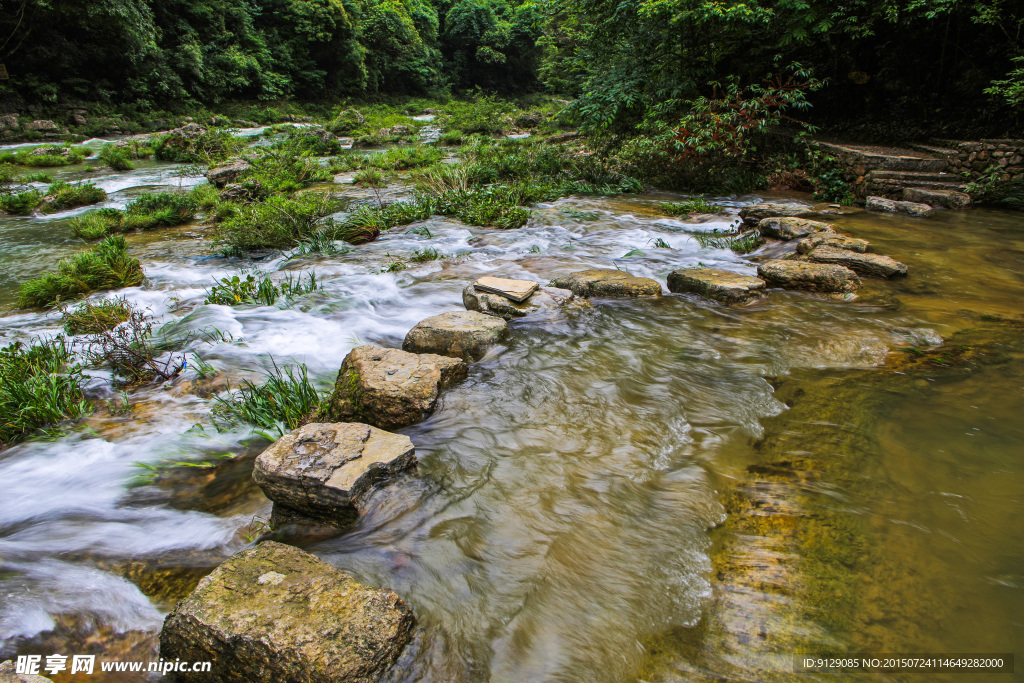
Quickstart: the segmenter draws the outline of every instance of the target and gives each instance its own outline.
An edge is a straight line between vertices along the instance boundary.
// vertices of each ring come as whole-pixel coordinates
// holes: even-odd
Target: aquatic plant
[[[307,152],[298,152],[293,143],[285,141],[267,148],[258,156],[249,159],[251,166],[239,175],[237,182],[248,190],[250,195],[261,199],[278,192],[292,193],[305,188],[315,183],[330,181],[333,174],[332,169],[322,164]]]
[[[318,284],[315,272],[311,271],[305,274],[305,278],[300,274],[287,273],[283,281],[276,283],[272,280],[271,275],[262,271],[256,270],[250,272],[219,279],[208,292],[204,303],[234,306],[247,304],[272,305],[281,297],[290,301],[296,297],[322,289],[322,285]]]
[[[712,233],[697,233],[693,236],[702,248],[729,249],[738,253],[747,253],[759,247],[763,242],[761,235],[755,229],[738,235],[722,235],[716,231]]]
[[[55,271],[29,281],[21,286],[18,297],[18,306],[22,308],[37,307],[51,307],[65,301],[78,298],[93,291],[140,285],[144,276],[138,260],[128,255],[128,245],[123,236],[113,236],[105,239],[90,251],[77,254],[63,259],[59,262]]]
[[[94,204],[107,200],[107,193],[102,189],[92,184],[86,183],[79,183],[73,184],[65,182],[56,182],[49,187],[43,200],[44,206],[44,211],[56,211]]]
[[[28,189],[18,192],[14,192],[0,193],[0,209],[9,214],[18,215],[30,215],[42,202],[44,194],[37,189]]]
[[[223,129],[216,129],[197,133],[190,137],[172,133],[159,137],[153,144],[155,158],[165,161],[208,164],[224,161],[240,151],[245,141],[233,136],[230,131]]]
[[[95,302],[89,301],[84,302],[74,309],[66,309],[62,315],[62,324],[65,331],[68,335],[94,334],[108,330],[128,320],[131,314],[131,304],[122,297]]]
[[[92,406],[84,397],[82,388],[87,379],[75,359],[72,344],[60,335],[49,339],[38,339],[27,345],[17,341],[0,349],[0,413],[4,416],[0,423],[0,447],[7,446],[24,438],[37,429],[81,417],[91,412]]]
[[[239,207],[238,212],[217,224],[215,231],[215,241],[229,249],[234,249],[241,252],[259,249],[284,249],[294,247],[319,231],[337,234],[339,239],[346,239],[329,216],[343,209],[346,202],[335,198],[328,192],[319,193],[312,191],[292,196],[274,195],[263,201],[256,201]]]
[[[90,153],[87,148],[58,145],[51,145],[34,148],[29,150],[21,150],[0,154],[0,163],[5,163],[36,167],[54,167],[71,165],[81,163]]]
[[[129,202],[123,211],[107,208],[93,211],[71,220],[68,225],[76,236],[89,240],[101,238],[109,234],[151,230],[162,227],[171,227],[184,224],[194,219],[199,205],[198,196],[194,190],[186,193],[173,192],[147,193]]]
[[[225,397],[216,396],[211,416],[216,427],[220,430],[240,424],[252,424],[255,432],[273,441],[311,419],[327,396],[326,392],[319,392],[309,380],[306,365],[279,367],[271,357],[273,369],[266,373],[264,382],[260,384],[244,379],[241,388]]]

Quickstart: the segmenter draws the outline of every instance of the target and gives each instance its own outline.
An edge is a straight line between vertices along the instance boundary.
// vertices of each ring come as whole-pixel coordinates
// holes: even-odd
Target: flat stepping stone
[[[474,289],[481,292],[499,295],[517,303],[523,303],[538,289],[539,283],[532,281],[490,277],[482,277],[472,284]]]
[[[826,246],[864,254],[869,246],[869,242],[830,231],[815,233],[800,240],[797,244],[797,252],[803,254],[807,253],[820,246]]]
[[[806,254],[805,258],[814,263],[841,265],[861,275],[882,278],[889,278],[906,276],[908,271],[907,266],[887,256],[871,253],[858,253],[823,245],[817,247]]]
[[[393,478],[416,463],[414,447],[409,437],[389,432],[361,423],[309,423],[285,435],[257,457],[252,477],[270,500],[313,520],[323,521],[343,528],[356,520],[360,498],[376,485]]]
[[[391,668],[410,640],[415,620],[411,610],[393,591],[370,588],[314,556],[294,547],[268,541],[231,557],[199,582],[195,590],[177,604],[165,621],[160,634],[160,655],[164,660],[212,661],[212,671],[188,674],[188,680],[202,683],[270,681],[347,681],[363,683],[379,680]]]
[[[551,283],[553,287],[571,290],[575,294],[584,298],[595,297],[633,297],[660,296],[662,292],[661,285],[653,279],[634,276],[627,272],[615,269],[591,269],[572,273],[555,278]]]
[[[673,271],[668,275],[667,282],[669,291],[675,293],[695,293],[706,298],[729,304],[741,303],[765,294],[765,282],[758,278],[723,270],[706,268],[689,268]]]
[[[898,201],[876,196],[870,196],[866,198],[865,208],[870,211],[894,213],[901,213],[915,217],[926,217],[933,214],[934,210],[930,205],[921,203],[906,201]]]
[[[352,350],[345,358],[341,366],[334,391],[327,405],[327,418],[334,422],[359,422],[383,429],[394,429],[419,422],[433,411],[440,392],[445,387],[466,376],[468,367],[462,360],[441,355],[411,353],[397,349],[388,349],[372,345],[365,345]]]
[[[403,350],[415,353],[428,353],[461,358],[468,361],[478,360],[484,356],[489,348],[501,342],[507,338],[509,332],[507,324],[502,319],[476,311],[453,311],[424,319],[410,330],[403,343]]]
[[[815,211],[809,206],[801,204],[774,202],[762,202],[742,207],[739,212],[740,218],[749,225],[757,225],[762,219],[770,217],[807,217],[815,215]]]
[[[551,287],[540,287],[529,297],[525,301],[518,303],[503,296],[496,294],[478,290],[474,285],[469,285],[463,292],[463,302],[467,310],[475,311],[507,320],[519,318],[543,310],[551,310],[578,302],[574,293],[570,290]]]
[[[766,282],[768,286],[789,289],[807,290],[828,293],[846,293],[854,291],[860,287],[860,281],[856,273],[848,268],[838,265],[814,263],[796,260],[772,260],[758,265],[758,276]]]
[[[758,223],[758,229],[761,235],[787,241],[819,232],[834,232],[832,224],[802,218],[790,217],[776,217],[763,218]]]

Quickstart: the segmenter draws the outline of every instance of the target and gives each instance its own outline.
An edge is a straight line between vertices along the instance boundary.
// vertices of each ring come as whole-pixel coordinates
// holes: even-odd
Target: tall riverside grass
[[[71,343],[60,336],[51,339],[37,340],[27,347],[19,341],[0,349],[0,416],[0,447],[5,447],[26,437],[34,430],[78,418],[92,411],[91,405],[83,396],[82,386],[86,380],[74,358]]]
[[[61,259],[55,271],[26,282],[19,291],[18,306],[22,308],[39,307],[43,308],[55,306],[61,302],[79,298],[93,291],[106,290],[139,285],[144,277],[139,260],[127,255],[128,244],[123,236],[113,236],[105,239],[92,250]]]
[[[266,381],[260,385],[245,379],[240,389],[226,397],[216,397],[212,417],[218,429],[239,424],[248,424],[255,427],[254,431],[272,441],[295,429],[312,417],[326,397],[326,393],[318,392],[309,380],[306,365],[280,367],[274,362],[272,371],[266,374]]]

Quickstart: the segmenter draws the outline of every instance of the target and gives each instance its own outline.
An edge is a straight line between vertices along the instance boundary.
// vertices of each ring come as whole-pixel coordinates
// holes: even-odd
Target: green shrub
[[[71,184],[66,182],[58,182],[51,185],[47,191],[47,195],[45,203],[47,210],[56,211],[69,209],[98,203],[107,199],[107,193],[102,189],[92,184],[84,183]]]
[[[85,400],[82,389],[87,379],[74,359],[71,343],[59,336],[51,339],[38,340],[29,346],[16,342],[0,349],[0,413],[4,416],[0,423],[0,446],[7,446],[24,438],[34,430],[81,417],[91,412],[91,405]]]
[[[154,150],[155,158],[166,161],[207,164],[223,161],[238,153],[244,145],[244,141],[233,136],[227,129],[217,129],[190,136],[174,133],[165,135],[156,141]]]
[[[28,281],[19,289],[18,306],[22,308],[37,307],[51,307],[62,302],[78,298],[91,292],[140,285],[143,279],[143,273],[139,261],[127,254],[128,245],[123,236],[113,236],[107,238],[90,251],[77,254],[63,259],[58,263],[56,271]]]
[[[53,177],[49,173],[43,172],[36,172],[23,175],[19,179],[20,182],[25,183],[37,182],[49,184],[53,184]],[[0,182],[2,182],[1,178]]]
[[[101,152],[100,157],[108,166],[117,171],[126,171],[131,170],[135,167],[131,162],[128,153],[123,149],[118,148],[113,145],[106,145]]]
[[[454,100],[443,106],[444,114],[440,121],[444,127],[457,129],[466,133],[498,134],[512,127],[512,118],[511,114],[514,108],[511,103],[495,99],[492,95],[470,100]]]
[[[280,144],[266,149],[263,154],[258,157],[250,159],[251,166],[240,174],[237,182],[249,190],[250,194],[256,197],[265,198],[274,192],[295,192],[318,182],[330,181],[333,176],[332,169],[322,164],[308,153],[299,153],[291,144]]]
[[[275,284],[268,273],[257,270],[250,273],[222,278],[208,291],[204,303],[234,306],[247,304],[272,305],[281,297],[289,301],[296,297],[322,289],[318,283],[314,272],[307,273],[305,278],[289,273],[282,282]]]
[[[236,214],[228,217],[216,226],[215,240],[234,252],[261,249],[284,249],[296,246],[319,230],[334,230],[333,221],[327,217],[343,209],[344,203],[334,198],[328,193],[306,192],[295,196],[275,195],[264,201],[242,205]]]
[[[0,194],[0,208],[6,213],[16,215],[30,215],[43,201],[43,193],[38,190],[30,189],[15,193],[4,193]]]
[[[296,428],[313,417],[326,397],[326,393],[318,392],[309,380],[306,366],[279,368],[274,362],[272,371],[266,374],[266,381],[259,385],[248,380],[243,381],[241,388],[227,397],[216,397],[212,417],[218,429],[243,424],[254,425],[256,432],[273,441]]]
[[[109,330],[128,320],[132,310],[132,305],[123,298],[116,298],[97,302],[84,302],[73,310],[64,310],[62,317],[62,324],[66,333],[70,335],[93,334]]]
[[[152,230],[158,228],[182,225],[194,219],[199,206],[198,198],[204,195],[191,191],[187,193],[171,192],[147,193],[129,202],[123,211],[107,208],[96,210],[71,220],[70,226],[75,235],[88,240],[98,239],[110,234]]]
[[[365,122],[365,118],[356,109],[346,109],[342,111],[328,124],[327,129],[336,134],[346,134],[358,130]]]
[[[77,164],[82,162],[90,153],[87,148],[58,145],[50,145],[14,152],[0,154],[0,163],[5,163],[36,167],[57,167]]]
[[[722,206],[708,202],[706,199],[698,197],[684,202],[664,202],[659,204],[659,207],[663,213],[672,216],[680,216],[696,214],[717,214],[725,211]]]

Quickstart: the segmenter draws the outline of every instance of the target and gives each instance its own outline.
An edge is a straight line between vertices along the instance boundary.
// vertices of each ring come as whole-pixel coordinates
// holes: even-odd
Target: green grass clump
[[[0,163],[5,163],[36,167],[55,167],[71,165],[81,163],[90,153],[87,148],[58,145],[52,145],[0,154]]]
[[[321,164],[311,153],[300,151],[293,142],[285,141],[268,148],[258,157],[250,159],[250,167],[240,175],[237,182],[248,189],[252,196],[265,198],[273,193],[282,192],[291,193],[306,188],[314,183],[331,181],[333,174],[332,168]]]
[[[671,216],[680,216],[696,214],[716,214],[725,212],[724,207],[709,202],[703,198],[694,198],[684,202],[667,202],[659,203],[659,207],[662,212]]]
[[[0,209],[9,214],[16,215],[30,215],[43,201],[43,193],[38,190],[32,189],[19,192],[0,193]]]
[[[326,398],[326,394],[317,391],[308,378],[306,366],[280,368],[274,362],[273,371],[267,373],[265,382],[258,385],[248,380],[243,381],[242,387],[227,397],[216,397],[212,415],[213,420],[218,429],[240,424],[249,424],[255,427],[254,431],[273,441],[299,426],[312,417]]]
[[[132,311],[131,305],[124,297],[95,302],[84,302],[73,310],[65,310],[62,316],[62,324],[66,333],[70,335],[95,334],[109,330],[128,320]]]
[[[79,298],[91,292],[140,285],[144,277],[139,261],[127,254],[128,245],[123,236],[113,236],[107,238],[90,251],[77,254],[63,259],[59,262],[55,271],[26,282],[19,290],[18,306],[22,308],[41,307],[51,307],[62,302]]]
[[[167,192],[144,194],[128,203],[124,211],[108,208],[96,210],[71,220],[70,226],[74,234],[82,239],[95,240],[111,234],[150,230],[162,227],[171,227],[187,223],[195,218],[201,200],[207,199],[205,193],[193,190],[187,193]]]
[[[38,340],[28,347],[18,341],[0,349],[0,416],[0,447],[10,445],[26,437],[34,430],[80,417],[91,412],[91,405],[85,400],[82,389],[86,380],[79,365],[75,363],[71,344],[61,336],[50,339]]]
[[[513,119],[512,114],[514,107],[510,102],[498,100],[492,96],[485,96],[470,100],[453,100],[443,106],[443,114],[440,121],[445,128],[457,129],[465,133],[499,134],[513,126]]]
[[[158,139],[154,145],[154,155],[158,160],[192,163],[215,163],[225,161],[240,151],[245,144],[243,140],[235,137],[227,129],[216,129],[187,136],[179,133],[169,133]]]
[[[387,187],[387,179],[378,169],[372,168],[367,168],[356,173],[353,179],[353,184],[360,186],[378,189]]]
[[[263,249],[285,249],[297,246],[319,231],[334,232],[335,224],[328,216],[341,210],[345,204],[328,193],[311,192],[294,195],[273,195],[265,201],[247,204],[239,207],[237,212],[216,225],[215,240],[233,253]]]
[[[698,233],[693,235],[702,248],[729,249],[737,253],[747,253],[757,248],[763,243],[763,239],[757,230],[753,230],[737,235],[728,235],[720,236],[717,232],[709,234],[705,233]]]
[[[66,182],[58,182],[52,184],[47,191],[45,203],[47,211],[59,211],[98,203],[106,200],[107,194],[104,190],[92,184],[86,183],[71,184]]]
[[[208,291],[204,303],[234,306],[248,304],[273,305],[280,297],[290,301],[296,297],[323,289],[318,283],[314,272],[307,273],[305,278],[300,275],[296,276],[289,273],[282,282],[275,284],[268,273],[257,270],[244,274],[244,278],[238,275],[222,278]]]
[[[50,184],[54,183],[52,175],[46,172],[33,172],[21,176],[18,180],[23,183],[39,182],[42,183]]]

